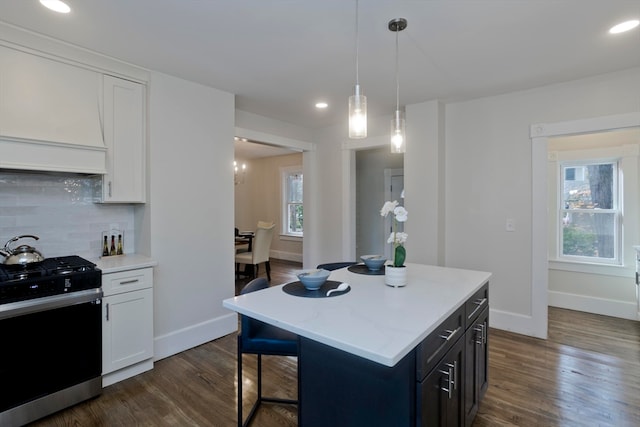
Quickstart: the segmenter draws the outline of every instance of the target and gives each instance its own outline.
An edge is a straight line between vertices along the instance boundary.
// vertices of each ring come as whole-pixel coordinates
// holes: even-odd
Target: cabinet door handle
[[[451,399],[452,397],[453,390],[457,389],[457,360],[453,364],[449,363],[446,364],[447,370],[440,370],[438,371],[447,377],[445,377],[446,383],[446,388],[441,386],[441,390],[448,394],[448,399]]]
[[[130,279],[132,280],[128,280],[122,281],[121,280],[120,285],[125,285],[135,283],[139,281],[139,279]]]
[[[112,181],[109,181],[108,184],[108,196],[111,197],[112,197]]]
[[[484,343],[484,338],[485,332],[484,334],[485,325],[483,324],[476,324],[475,328],[474,326],[474,331],[478,333],[475,337],[475,343],[478,345],[483,345]]]
[[[109,321],[109,304],[108,302],[105,306],[106,312],[106,321]]]
[[[473,311],[468,317],[468,319],[470,319],[475,316],[476,312],[481,309],[486,302],[487,302],[487,298],[481,298],[483,299],[479,299],[473,302],[477,306]]]
[[[457,333],[460,328],[456,328],[455,330],[445,330],[446,335],[440,335],[440,338],[447,340],[445,341],[450,341]]]
[[[453,370],[453,374],[451,378],[451,387],[455,390],[457,390],[458,375],[457,374],[457,360],[456,362],[455,359],[453,364],[447,364],[448,368]]]
[[[635,282],[637,285],[640,284],[639,278],[639,274],[636,270],[635,277]]]
[[[487,333],[488,325],[487,321],[485,321],[482,326],[483,326],[482,336],[483,344],[484,345],[488,344],[487,343],[488,331]]]
[[[442,370],[438,371],[444,375],[445,375],[446,386],[441,386],[440,389],[448,394],[448,399],[451,399],[453,390],[451,380],[453,376],[452,367],[454,365],[448,364],[447,363],[448,370],[446,371]]]

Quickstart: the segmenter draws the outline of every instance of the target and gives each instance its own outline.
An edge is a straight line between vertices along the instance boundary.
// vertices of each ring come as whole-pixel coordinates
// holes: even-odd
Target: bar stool
[[[237,338],[238,389],[238,427],[245,427],[249,425],[262,402],[289,404],[297,404],[298,400],[262,396],[262,372],[261,359],[262,355],[291,356],[298,356],[298,335],[240,314],[241,320],[241,331]],[[257,354],[257,398],[246,420],[243,422],[242,409],[242,364],[243,354]],[[240,294],[245,294],[263,289],[268,288],[268,281],[264,278],[257,278],[248,283],[242,290]]]

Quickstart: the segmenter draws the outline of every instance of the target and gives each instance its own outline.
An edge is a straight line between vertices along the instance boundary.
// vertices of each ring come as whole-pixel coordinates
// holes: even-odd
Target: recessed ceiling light
[[[71,9],[70,8],[67,4],[60,0],[40,0],[41,4],[49,9],[59,13],[69,13]]]
[[[609,33],[614,34],[622,33],[630,30],[639,26],[640,25],[640,21],[638,20],[628,20],[630,21],[623,22],[614,26],[610,28]]]
[[[321,109],[326,109],[328,107],[328,103],[324,102],[317,102],[315,105],[316,108]]]

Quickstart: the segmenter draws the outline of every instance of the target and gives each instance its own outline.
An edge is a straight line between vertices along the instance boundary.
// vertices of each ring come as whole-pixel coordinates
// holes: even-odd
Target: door
[[[422,381],[417,383],[417,425],[423,427],[456,427],[463,426],[464,417],[463,404],[463,386],[462,382],[464,365],[464,347],[465,341],[461,338],[446,354],[436,368]]]
[[[402,197],[404,186],[404,169],[384,169],[385,179],[385,201],[389,200],[390,201],[397,200],[399,204],[404,206],[404,201]],[[385,242],[392,230],[392,220],[390,215],[384,220],[384,230]],[[388,260],[392,259],[392,244],[385,244],[384,254]],[[403,223],[398,223],[399,231],[403,231],[404,225]]]

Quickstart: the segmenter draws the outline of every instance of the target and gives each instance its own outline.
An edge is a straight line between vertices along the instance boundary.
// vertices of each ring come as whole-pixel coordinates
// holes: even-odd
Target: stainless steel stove
[[[101,271],[92,263],[78,256],[56,257],[22,266],[16,265],[0,265],[0,339],[2,343],[0,354],[0,426],[20,426],[82,401],[100,395],[102,388],[101,366],[102,362],[102,308]]]

